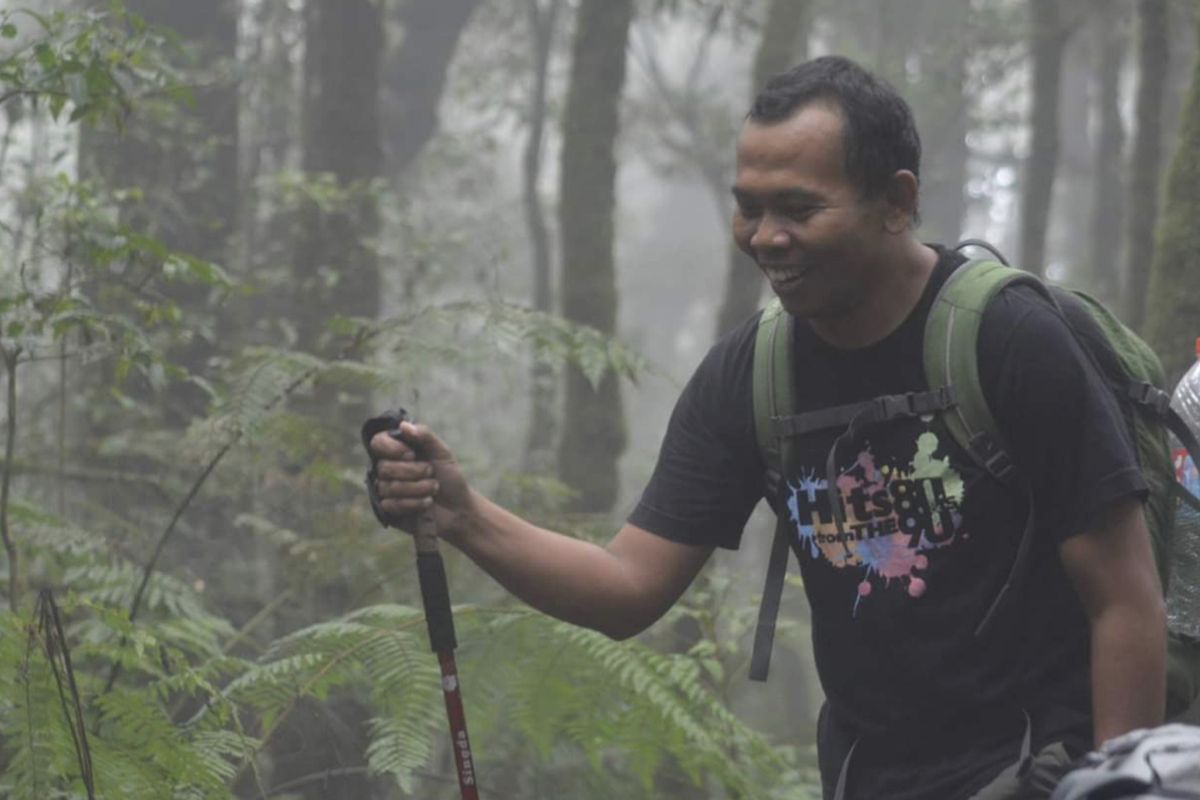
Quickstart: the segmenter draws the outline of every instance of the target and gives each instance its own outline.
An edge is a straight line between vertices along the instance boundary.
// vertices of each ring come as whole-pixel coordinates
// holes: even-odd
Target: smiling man
[[[786,515],[811,608],[814,654],[826,698],[817,733],[826,798],[937,800],[1046,797],[1073,757],[1117,733],[1158,723],[1163,715],[1165,628],[1161,596],[1141,507],[1146,487],[1114,401],[1054,309],[1028,288],[1005,289],[983,315],[978,348],[983,392],[1030,492],[1015,492],[976,466],[933,417],[904,419],[874,427],[845,447],[831,483],[826,459],[839,430],[800,435],[776,509]],[[812,411],[928,388],[922,366],[924,324],[935,294],[964,259],[915,237],[921,148],[910,110],[891,88],[847,59],[827,56],[773,78],[757,99],[738,140],[733,233],[793,317],[797,412]],[[754,505],[764,496],[765,467],[755,434],[751,386],[757,314],[714,345],[681,394],[665,434],[656,469],[628,521],[605,548],[535,527],[470,490],[448,447],[426,427],[403,426],[406,445],[381,434],[373,442],[385,512],[400,515],[431,506],[441,534],[517,595],[549,614],[620,637],[636,634],[662,615],[686,588],[715,547],[735,548]],[[1007,581],[1022,535],[1030,495],[1038,523],[1021,588],[985,637],[974,631]]]

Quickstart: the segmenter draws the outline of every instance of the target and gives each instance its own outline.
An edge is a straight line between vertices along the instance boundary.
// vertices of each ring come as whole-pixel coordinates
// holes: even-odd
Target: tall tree
[[[564,119],[561,161],[560,221],[562,257],[561,310],[566,318],[610,334],[615,332],[617,313],[616,277],[614,258],[614,215],[616,180],[614,149],[619,127],[619,106],[624,83],[627,41],[633,14],[633,0],[581,0],[573,43],[570,85]],[[569,367],[566,378],[564,429],[558,452],[561,478],[578,493],[574,508],[586,512],[605,512],[612,508],[618,492],[617,460],[627,444],[618,377],[610,370],[595,388],[579,368]]]
[[[128,0],[126,8],[152,25],[172,30],[180,45],[170,56],[192,87],[192,104],[145,102],[139,105],[122,133],[85,128],[79,140],[79,174],[103,188],[136,188],[120,206],[122,221],[133,229],[156,238],[169,247],[213,262],[226,263],[238,215],[239,94],[234,69],[238,38],[238,4],[232,0],[180,3]],[[180,310],[186,324],[172,339],[165,356],[190,371],[203,374],[212,355],[232,351],[231,339],[217,335],[222,328],[222,310],[213,307],[206,287],[186,283],[164,285],[164,291]],[[205,410],[210,397],[193,383],[172,382],[160,393],[144,383],[128,381],[128,395],[141,400],[142,424],[182,429]],[[207,553],[228,550],[229,541],[220,537],[233,529],[228,506],[197,500],[189,535],[177,536],[167,557],[193,564],[202,563]],[[65,418],[66,398],[60,400],[60,433],[70,435],[85,459],[91,461],[90,445],[119,430],[119,418],[103,415],[104,403],[87,403],[84,430],[74,430],[79,420]],[[130,487],[116,486],[95,499],[114,509],[143,508],[154,514],[157,506]],[[71,394],[94,392],[113,380],[110,361],[82,370]],[[97,464],[147,470],[158,468],[144,453],[122,450],[96,459]],[[127,301],[114,301],[98,272],[89,292],[115,314],[134,314]],[[60,362],[62,386],[67,388],[67,359]],[[60,446],[60,464],[68,447]]]
[[[803,60],[807,53],[807,32],[811,1],[807,0],[771,0],[764,23],[762,36],[754,64],[750,97],[756,96],[771,75],[786,70],[795,60]],[[731,242],[729,249],[727,273],[723,301],[717,317],[716,332],[718,337],[752,314],[757,307],[763,290],[763,277],[752,260]]]
[[[303,170],[311,177],[326,176],[333,181],[334,200],[325,207],[310,201],[302,211],[304,219],[293,262],[293,294],[300,345],[314,350],[327,318],[331,313],[372,316],[377,312],[380,282],[378,260],[372,244],[379,225],[377,204],[369,183],[382,174],[383,162],[380,128],[380,69],[384,41],[380,8],[371,0],[308,0],[305,9],[305,48],[303,108]]]
[[[544,4],[538,0],[526,0],[529,23],[534,45],[532,76],[528,115],[529,132],[523,157],[523,200],[532,253],[534,284],[533,306],[537,311],[548,312],[552,309],[552,264],[550,238],[538,189],[541,174],[544,133],[547,116],[547,85],[549,62],[562,0],[549,0]],[[524,466],[526,471],[535,474],[545,474],[551,466],[555,430],[551,422],[555,417],[553,405],[555,396],[554,371],[545,363],[535,362],[531,375],[531,407]]]
[[[227,250],[238,216],[238,92],[231,68],[236,58],[238,8],[234,0],[188,3],[166,3],[149,0],[128,0],[126,7],[150,24],[169,29],[181,38],[183,67],[196,75],[191,107],[144,107],[120,135],[84,129],[79,148],[81,176],[103,179],[109,186],[137,188],[145,200],[127,204],[122,211],[125,221],[161,239],[168,247],[223,264],[228,256]],[[173,300],[183,308],[191,324],[182,341],[170,353],[171,359],[192,370],[200,370],[217,348],[211,310],[204,308],[208,292],[196,286],[172,286]],[[180,425],[202,411],[207,397],[187,384],[174,384],[163,407],[167,420]]]
[[[1107,303],[1116,303],[1119,290],[1119,260],[1124,202],[1121,162],[1125,136],[1120,111],[1120,75],[1125,51],[1126,31],[1118,4],[1113,0],[1095,2],[1093,59],[1095,63],[1094,105],[1099,121],[1098,136],[1094,153],[1092,176],[1093,184],[1088,267],[1092,277],[1093,292]]]
[[[396,5],[396,16],[404,32],[403,44],[388,58],[386,72],[384,125],[387,132],[387,156],[389,173],[402,176],[438,129],[438,106],[443,93],[450,64],[462,33],[475,10],[480,6],[480,0],[409,0]]]
[[[1063,56],[1069,28],[1063,22],[1061,0],[1029,0],[1030,30],[1029,38],[1032,56],[1032,101],[1030,153],[1025,166],[1024,187],[1021,220],[1022,238],[1019,265],[1039,275],[1044,274],[1045,249],[1059,149],[1059,103]]]
[[[1129,212],[1126,219],[1125,247],[1121,275],[1124,318],[1136,331],[1144,328],[1150,270],[1154,257],[1154,235],[1157,219],[1162,158],[1164,95],[1169,61],[1168,0],[1140,0],[1138,4],[1138,68],[1139,82],[1136,101],[1136,126],[1129,168]]]
[[[1176,379],[1194,361],[1194,348],[1200,317],[1200,228],[1195,224],[1200,215],[1200,58],[1198,56],[1181,124],[1179,141],[1168,174],[1163,206],[1156,233],[1156,244],[1152,264],[1145,322],[1146,339],[1158,352],[1170,380]]]
[[[372,317],[378,314],[381,282],[378,257],[374,243],[380,224],[375,184],[384,171],[380,113],[381,73],[385,41],[381,7],[375,0],[305,0],[303,86],[301,97],[301,165],[310,187],[308,199],[299,207],[286,312],[295,324],[299,348],[325,356],[333,355],[322,342],[327,323],[332,315]],[[331,770],[329,779],[300,793],[306,798],[359,798],[372,794],[367,775],[342,768],[365,760],[367,710],[350,697],[336,696],[328,704],[295,707],[284,722],[288,735],[305,746],[275,744],[273,779],[279,787],[323,770]],[[328,429],[351,430],[370,413],[365,396],[346,401],[333,385],[321,385],[300,407]],[[323,581],[301,600],[316,614],[336,613],[349,607],[354,590],[346,581]],[[321,513],[324,497],[314,500],[301,496],[287,510],[297,520]],[[329,433],[329,441],[346,441]]]
[[[945,32],[934,45],[923,50],[921,85],[911,87],[912,91],[922,90],[914,109],[924,142],[921,169],[921,204],[922,230],[930,240],[952,243],[960,238],[966,207],[965,191],[969,153],[967,142],[969,115],[966,89],[968,56],[971,52],[970,8],[968,3],[949,3],[936,10],[938,23]]]

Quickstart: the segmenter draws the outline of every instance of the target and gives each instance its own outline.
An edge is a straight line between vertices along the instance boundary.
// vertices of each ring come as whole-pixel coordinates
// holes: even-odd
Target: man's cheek
[[[739,215],[735,214],[732,225],[732,233],[734,241],[738,248],[748,255],[753,258],[754,254],[750,246],[750,242],[754,235],[756,227],[753,223],[747,221]]]

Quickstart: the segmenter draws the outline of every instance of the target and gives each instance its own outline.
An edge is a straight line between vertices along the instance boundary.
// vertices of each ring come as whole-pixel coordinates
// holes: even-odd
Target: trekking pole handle
[[[410,515],[409,520],[416,552],[418,579],[425,611],[431,649],[438,653],[453,653],[457,644],[445,568],[439,549],[436,525],[431,510],[426,509]],[[402,422],[413,423],[406,411],[402,409],[397,413],[394,427],[388,431],[388,435],[398,441],[405,442],[399,428]],[[422,461],[423,455],[412,443],[404,442],[413,449],[417,459]]]
[[[410,532],[414,539],[419,583],[426,615],[431,647],[436,653],[451,652],[457,647],[445,570],[439,550],[436,526],[431,509],[424,509],[399,520],[383,511],[377,484],[377,467],[374,456],[370,451],[370,440],[379,433],[385,432],[396,441],[403,442],[413,449],[417,460],[422,459],[423,454],[411,443],[405,441],[400,431],[401,423],[413,421],[404,409],[387,411],[366,421],[361,430],[362,443],[371,457],[371,466],[366,477],[367,492],[377,519],[384,527],[400,527]]]

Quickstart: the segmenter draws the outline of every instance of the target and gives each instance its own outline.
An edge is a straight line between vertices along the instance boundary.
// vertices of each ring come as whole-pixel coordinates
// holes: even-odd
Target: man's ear
[[[886,206],[884,226],[889,233],[896,234],[903,233],[912,227],[917,216],[919,197],[919,180],[915,174],[908,170],[899,170],[894,173],[889,181],[885,194]]]

